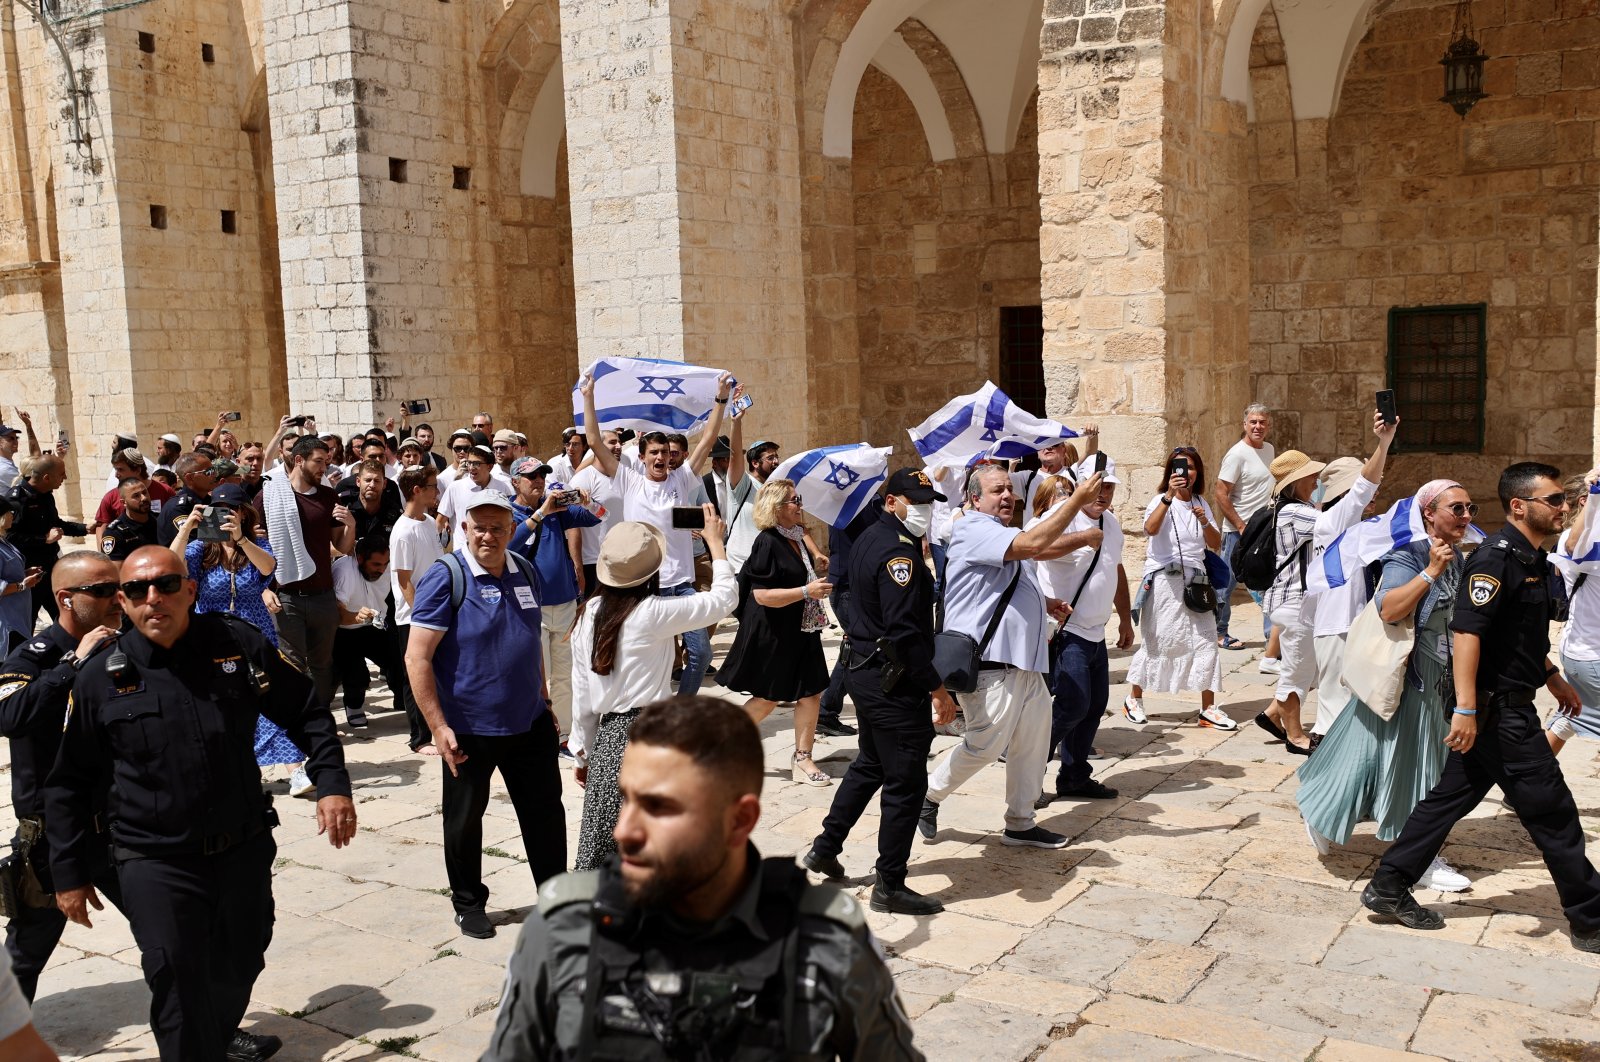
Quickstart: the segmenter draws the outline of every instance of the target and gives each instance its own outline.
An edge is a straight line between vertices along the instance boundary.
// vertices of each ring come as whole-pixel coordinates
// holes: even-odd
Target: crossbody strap
[[[1078,602],[1086,588],[1100,558],[1103,548],[1103,538],[1102,546],[1096,548],[1089,565],[1081,582],[1069,604],[1069,608],[1075,610]],[[1103,531],[1103,514],[1098,521],[1098,527]]]
[[[988,647],[996,632],[1002,617],[1014,594],[1020,579],[1023,561],[1016,561],[1017,568],[1009,584],[1003,593],[978,645],[978,652],[980,660]]]

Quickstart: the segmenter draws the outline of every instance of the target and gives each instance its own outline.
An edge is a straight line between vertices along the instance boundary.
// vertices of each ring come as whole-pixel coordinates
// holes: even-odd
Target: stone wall
[[[1252,132],[1250,353],[1254,393],[1278,411],[1275,442],[1323,457],[1369,451],[1371,394],[1384,385],[1389,308],[1482,302],[1488,304],[1488,396],[1483,454],[1401,454],[1394,462],[1385,498],[1444,470],[1466,483],[1491,520],[1499,517],[1493,486],[1502,466],[1524,457],[1548,460],[1571,472],[1589,468],[1593,446],[1597,172],[1594,133],[1600,113],[1600,20],[1591,4],[1556,5],[1536,0],[1479,0],[1472,6],[1481,42],[1488,55],[1485,99],[1462,120],[1437,99],[1443,87],[1438,60],[1451,29],[1452,6],[1408,4],[1380,15],[1355,52],[1334,118],[1283,123],[1288,83],[1274,71],[1272,29],[1265,17],[1258,31],[1254,83],[1258,121]]]

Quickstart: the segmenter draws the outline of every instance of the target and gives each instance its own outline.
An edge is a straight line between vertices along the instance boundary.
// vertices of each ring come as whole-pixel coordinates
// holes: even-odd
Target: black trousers
[[[850,640],[847,634],[843,634],[838,657],[831,673],[829,685],[821,697],[819,719],[838,722],[846,693],[845,678],[850,657]],[[843,631],[848,629],[847,620],[851,592],[847,589],[833,594],[831,600],[835,616]]]
[[[164,1062],[220,1060],[248,1008],[252,987],[262,969],[274,922],[271,876],[276,847],[270,829],[219,854],[118,859],[117,868],[126,913],[140,952],[144,975],[151,992],[151,1027]]]
[[[409,725],[408,746],[415,751],[432,742],[431,732],[416,702],[407,677],[404,665],[404,659],[409,640],[410,624],[399,624],[394,629],[396,638],[402,686],[402,691],[397,695],[403,702]]]
[[[46,907],[22,907],[17,917],[6,922],[5,947],[10,956],[14,973],[20,987],[30,1003],[34,1000],[38,981],[65,929],[67,919],[53,903]],[[98,857],[90,882],[100,895],[120,911],[126,912],[118,879],[111,864],[108,847],[100,846],[95,850]],[[31,850],[30,859],[39,880],[47,892],[53,889],[49,872],[49,847],[42,836]]]
[[[505,736],[483,736],[456,732],[456,738],[467,759],[456,767],[460,776],[452,776],[448,764],[444,764],[442,800],[445,864],[456,912],[485,908],[490,891],[482,880],[483,815],[489,802],[491,777],[498,768],[515,810],[531,872],[537,884],[567,871],[567,838],[565,814],[561,798],[562,784],[557,758],[559,739],[553,715],[548,711],[536,719],[528,733]]]
[[[1386,852],[1372,881],[1375,891],[1393,896],[1415,884],[1438,854],[1454,824],[1471,812],[1494,785],[1500,787],[1536,846],[1540,849],[1573,931],[1585,933],[1600,929],[1600,876],[1585,855],[1585,840],[1574,800],[1530,702],[1505,705],[1480,711],[1477,739],[1467,754],[1449,753],[1439,782],[1413,811],[1399,837]],[[1481,698],[1480,707],[1491,703],[1488,697]]]
[[[367,625],[355,628],[340,627],[334,635],[333,662],[337,681],[343,688],[344,705],[347,711],[361,709],[364,705],[371,678],[366,664],[369,660],[378,666],[399,707],[405,702],[407,681],[393,628]]]
[[[59,607],[56,602],[52,589],[51,573],[53,569],[53,562],[45,567],[45,576],[31,589],[31,603],[33,608],[30,614],[30,624],[36,624],[38,610],[43,608],[52,624],[59,619]],[[24,632],[24,636],[31,636],[33,630],[31,625],[29,630]]]
[[[879,857],[875,868],[885,885],[903,886],[917,822],[928,789],[927,760],[934,734],[929,693],[900,691],[886,696],[882,691],[878,666],[847,672],[846,682],[857,713],[859,752],[842,779],[813,849],[820,855],[837,857],[847,837],[875,795],[880,793]]]

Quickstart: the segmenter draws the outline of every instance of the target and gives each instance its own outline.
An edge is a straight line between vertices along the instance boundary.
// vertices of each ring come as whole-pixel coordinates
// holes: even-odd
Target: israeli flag
[[[1385,513],[1368,519],[1352,527],[1333,540],[1319,557],[1314,557],[1307,569],[1305,595],[1309,597],[1327,590],[1341,587],[1351,580],[1364,578],[1364,568],[1394,550],[1428,540],[1428,534],[1422,518],[1422,510],[1414,496],[1400,499]],[[1474,524],[1467,531],[1462,544],[1480,543],[1485,536]]]
[[[630,428],[642,432],[652,431],[690,433],[708,419],[717,397],[721,369],[668,360],[636,358],[600,358],[588,370],[595,381],[595,403],[600,426],[611,429]],[[578,384],[574,385],[572,393],[575,426],[584,429],[584,400]]]
[[[1008,396],[991,382],[986,382],[978,392],[953,399],[915,428],[907,429],[917,451],[927,465],[963,467],[974,457],[1002,459],[1020,458],[1065,439],[1078,437],[1078,433],[1057,422],[1036,417],[1017,406]]]
[[[1579,574],[1600,575],[1600,541],[1597,541],[1596,522],[1600,507],[1595,498],[1600,494],[1600,483],[1590,487],[1582,518],[1569,530],[1559,537],[1557,548],[1547,554],[1548,562],[1567,577],[1570,585]]]
[[[792,480],[807,513],[837,528],[843,528],[871,501],[887,477],[887,463],[891,447],[873,447],[863,442],[810,450],[793,456],[778,466],[772,478]]]

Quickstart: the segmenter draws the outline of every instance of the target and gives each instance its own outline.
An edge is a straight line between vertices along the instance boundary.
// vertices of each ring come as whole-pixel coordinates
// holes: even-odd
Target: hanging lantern
[[[1450,42],[1440,63],[1445,69],[1445,92],[1439,101],[1449,104],[1463,119],[1471,108],[1488,94],[1483,91],[1483,67],[1487,57],[1475,37],[1469,0],[1457,0],[1454,25]]]

